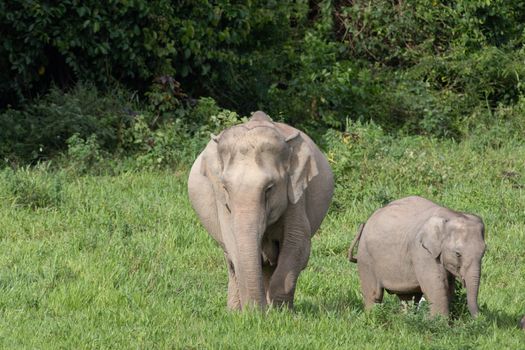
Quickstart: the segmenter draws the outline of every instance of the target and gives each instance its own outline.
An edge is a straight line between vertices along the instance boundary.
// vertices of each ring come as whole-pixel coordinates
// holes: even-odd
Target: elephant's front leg
[[[279,254],[277,266],[271,278],[270,283],[269,295],[273,304],[279,306],[284,305],[292,309],[296,284],[300,273],[307,265],[309,258],[311,246],[311,240],[310,227],[304,211],[299,202],[293,213],[285,221],[282,244],[279,250]]]
[[[310,248],[310,239],[308,238],[303,242],[295,244],[289,244],[288,247],[284,243],[277,267],[270,281],[269,298],[273,304],[279,306],[284,305],[290,308],[293,308],[293,303],[296,284],[300,273],[306,266],[309,258]]]
[[[446,271],[439,264],[432,262],[425,264],[416,264],[415,269],[416,275],[423,293],[430,304],[430,312],[432,316],[439,315],[448,317],[449,313],[449,306],[450,302],[449,297],[450,290],[449,289],[448,277]]]
[[[233,266],[233,263],[228,258],[225,253],[228,270],[228,298],[227,305],[228,309],[233,310],[240,310],[241,306],[238,285]]]

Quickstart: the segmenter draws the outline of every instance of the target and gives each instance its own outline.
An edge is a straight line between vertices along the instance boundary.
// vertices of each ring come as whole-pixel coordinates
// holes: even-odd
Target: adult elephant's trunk
[[[473,263],[465,275],[464,279],[466,287],[467,295],[467,302],[469,310],[472,316],[476,317],[479,312],[478,304],[477,301],[479,288],[480,276],[480,263]]]
[[[258,210],[255,214],[245,213],[236,213],[234,220],[234,236],[236,237],[237,261],[235,268],[238,283],[241,306],[242,310],[248,307],[258,306],[263,310],[266,305],[266,300],[264,290],[262,277],[261,254],[261,245],[260,238],[264,230],[261,214]]]

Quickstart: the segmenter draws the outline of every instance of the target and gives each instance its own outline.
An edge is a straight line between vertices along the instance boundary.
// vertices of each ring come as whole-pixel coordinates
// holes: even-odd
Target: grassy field
[[[358,125],[347,134],[331,136],[324,141],[338,181],[334,203],[321,229],[314,238],[310,262],[298,281],[295,311],[269,310],[266,314],[226,312],[227,274],[222,252],[199,224],[187,200],[186,182],[187,171],[126,172],[113,176],[80,176],[69,170],[31,169],[0,172],[0,348],[66,349],[126,349],[130,348],[181,349],[223,348],[364,349],[515,349],[525,348],[525,333],[517,329],[517,322],[525,310],[525,145],[515,138],[494,142],[482,137],[458,143],[417,137],[389,138],[375,128]],[[395,297],[387,295],[384,303],[369,313],[364,313],[355,265],[347,261],[346,252],[358,226],[373,210],[391,200],[408,194],[420,194],[447,206],[481,215],[486,222],[488,250],[484,259],[480,295],[481,317],[472,321],[466,308],[464,290],[458,293],[451,322],[428,318],[428,308],[403,310]]]

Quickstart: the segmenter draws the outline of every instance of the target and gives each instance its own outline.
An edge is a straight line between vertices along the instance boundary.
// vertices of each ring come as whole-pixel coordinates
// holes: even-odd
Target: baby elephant
[[[454,293],[455,276],[460,278],[467,291],[467,300],[470,313],[475,317],[479,311],[477,300],[481,268],[481,261],[485,251],[484,226],[482,219],[475,215],[454,211],[438,205],[422,197],[412,196],[394,201],[384,207],[377,210],[360,229],[349,250],[349,260],[357,263],[365,305],[367,309],[382,301],[384,289],[396,295],[402,300],[408,300],[414,297],[417,301],[424,294],[430,305],[431,314],[448,316],[450,303]],[[353,249],[359,241],[357,260],[353,255]]]

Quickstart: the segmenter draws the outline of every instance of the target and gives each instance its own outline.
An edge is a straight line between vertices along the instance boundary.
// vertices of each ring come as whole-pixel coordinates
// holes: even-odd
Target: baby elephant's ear
[[[437,216],[433,216],[426,221],[423,225],[420,232],[419,236],[420,244],[431,254],[434,259],[438,258],[441,253],[442,249],[442,244],[444,239],[445,233],[445,227],[446,219]]]
[[[291,152],[289,170],[290,179],[288,189],[288,196],[290,201],[294,204],[298,202],[312,178],[318,175],[318,170],[316,162],[313,156],[313,152],[310,146],[307,144],[298,131],[287,137],[286,141],[291,148]]]

